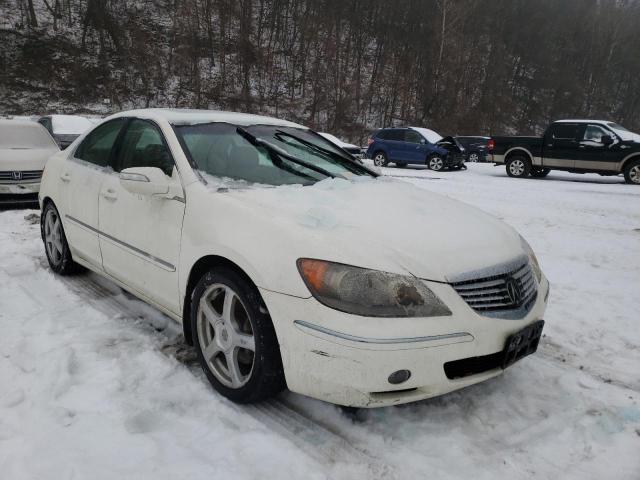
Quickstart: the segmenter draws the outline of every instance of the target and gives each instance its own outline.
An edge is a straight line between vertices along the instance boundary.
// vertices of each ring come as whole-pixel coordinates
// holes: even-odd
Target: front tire
[[[431,156],[427,159],[427,164],[428,168],[434,171],[442,171],[444,168],[444,162],[443,158],[439,155],[436,154]]]
[[[523,178],[527,177],[530,173],[531,169],[531,165],[530,161],[526,157],[518,155],[514,155],[507,160],[506,165],[506,170],[508,175],[512,177],[519,178]]]
[[[632,160],[625,166],[624,173],[625,181],[630,184],[640,185],[640,160]]]
[[[279,347],[274,328],[257,288],[241,275],[232,269],[221,267],[209,271],[200,279],[193,292],[191,306],[191,318],[192,336],[201,366],[210,383],[219,393],[237,403],[252,403],[262,401],[279,393],[286,386]]]
[[[77,273],[82,270],[81,266],[73,261],[69,246],[66,237],[59,212],[52,202],[47,202],[41,214],[41,236],[45,247],[45,251],[50,268],[57,274],[65,275],[69,275]]]
[[[384,152],[380,151],[379,151],[374,154],[373,159],[374,165],[378,167],[386,167],[389,163],[387,158]]]
[[[477,152],[471,152],[468,157],[468,162],[476,163],[479,162],[479,153]]]

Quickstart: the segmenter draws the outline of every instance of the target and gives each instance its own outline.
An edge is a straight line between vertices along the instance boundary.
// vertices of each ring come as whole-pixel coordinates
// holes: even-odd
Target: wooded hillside
[[[566,117],[603,117],[640,131],[640,9],[637,1],[613,0],[102,0],[0,0],[0,113],[94,112],[105,113],[134,107],[161,106],[228,109],[277,115],[360,142],[373,127],[406,124],[430,127],[444,134],[536,133],[551,119]]]

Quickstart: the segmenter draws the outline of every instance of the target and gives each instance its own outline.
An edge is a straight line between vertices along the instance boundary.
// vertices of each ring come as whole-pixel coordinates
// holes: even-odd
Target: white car
[[[38,119],[38,122],[45,127],[57,142],[61,149],[67,148],[77,137],[91,128],[96,122],[91,119],[77,115],[66,115],[56,114],[44,116]]]
[[[325,132],[318,132],[318,134],[349,153],[357,159],[362,159],[364,155],[363,153],[363,149],[357,145],[345,142],[333,135]]]
[[[0,119],[0,202],[7,202],[16,203],[36,201],[43,169],[47,159],[59,151],[57,144],[45,129],[37,123],[28,120],[6,119]]]
[[[42,233],[49,265],[63,275],[83,266],[100,273],[183,324],[186,340],[193,343],[208,378],[217,391],[237,402],[253,402],[272,396],[283,388],[338,404],[359,407],[383,406],[424,399],[488,379],[536,349],[541,333],[549,286],[529,246],[511,227],[477,209],[370,171],[301,125],[272,118],[228,112],[150,109],[125,112],[110,117],[47,163],[41,191]]]

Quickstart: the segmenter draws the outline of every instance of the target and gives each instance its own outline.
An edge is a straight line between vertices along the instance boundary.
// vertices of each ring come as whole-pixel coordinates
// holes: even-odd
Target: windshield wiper
[[[291,162],[303,167],[321,174],[327,177],[334,178],[338,176],[324,169],[290,154],[285,150],[261,138],[257,137],[241,127],[237,127],[235,131],[255,146],[262,146],[272,153],[280,157],[285,158]]]
[[[341,154],[337,152],[326,149],[294,134],[282,130],[276,129],[276,135],[285,136],[289,137],[314,150],[338,160],[349,162],[349,168],[355,166],[360,171],[369,174],[374,174],[367,167],[359,163],[348,153]]]

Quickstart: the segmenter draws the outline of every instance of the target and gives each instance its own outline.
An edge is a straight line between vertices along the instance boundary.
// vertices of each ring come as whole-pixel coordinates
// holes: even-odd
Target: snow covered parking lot
[[[639,479],[640,473],[640,332],[637,297],[640,285],[640,189],[617,178],[551,173],[547,179],[515,180],[491,165],[472,164],[466,172],[433,172],[421,169],[385,169],[385,173],[482,208],[516,227],[533,247],[552,286],[544,338],[538,353],[512,366],[503,376],[452,394],[406,406],[363,411],[351,417],[336,407],[291,394],[257,406],[236,406],[213,392],[195,363],[191,350],[180,345],[180,330],[171,320],[91,273],[69,278],[55,277],[47,268],[38,226],[26,210],[0,211],[0,473],[6,479],[217,478],[476,478]]]

